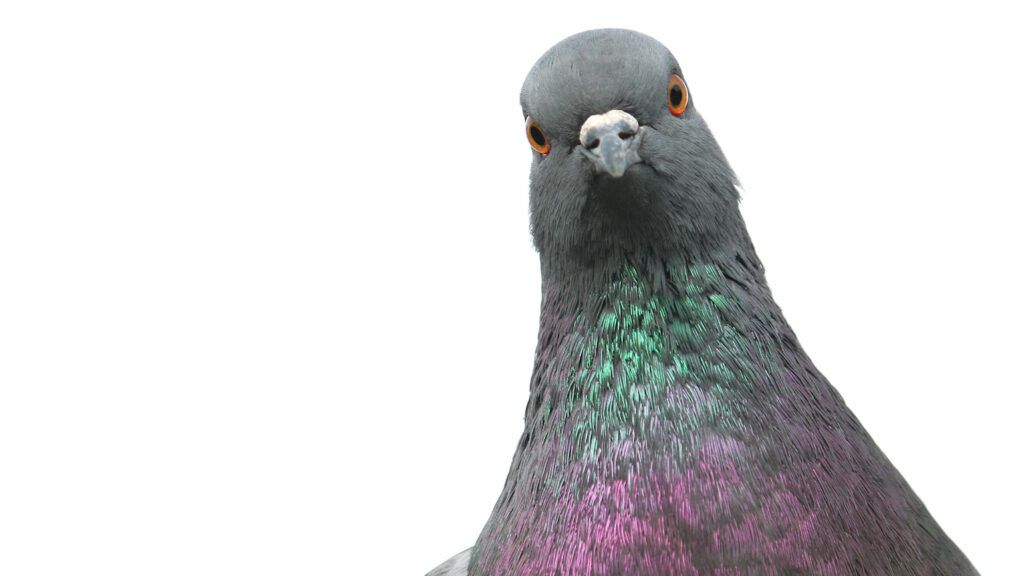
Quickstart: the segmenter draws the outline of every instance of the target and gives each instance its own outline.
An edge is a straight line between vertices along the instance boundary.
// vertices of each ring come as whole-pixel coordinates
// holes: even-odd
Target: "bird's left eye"
[[[668,103],[670,112],[676,116],[681,116],[687,107],[688,101],[688,90],[682,78],[678,75],[672,74],[669,81],[668,88]]]
[[[526,123],[526,132],[528,140],[532,148],[541,155],[547,155],[550,151],[551,146],[546,136],[537,123],[532,117],[528,117]]]

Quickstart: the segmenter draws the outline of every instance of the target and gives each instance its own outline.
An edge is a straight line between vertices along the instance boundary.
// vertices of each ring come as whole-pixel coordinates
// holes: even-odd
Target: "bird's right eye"
[[[547,155],[550,151],[550,143],[545,135],[537,123],[532,117],[528,117],[526,123],[526,132],[528,140],[532,148],[541,155]]]

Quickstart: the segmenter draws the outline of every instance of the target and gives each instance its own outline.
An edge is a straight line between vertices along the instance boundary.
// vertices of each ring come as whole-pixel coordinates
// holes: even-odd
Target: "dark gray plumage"
[[[541,323],[525,429],[502,492],[475,546],[430,572],[430,576],[634,576],[796,574],[968,575],[976,573],[804,352],[771,295],[738,208],[735,177],[688,93],[677,61],[659,42],[626,30],[596,30],[568,38],[544,54],[527,77],[520,97],[534,154],[530,191],[531,227],[544,278]]]

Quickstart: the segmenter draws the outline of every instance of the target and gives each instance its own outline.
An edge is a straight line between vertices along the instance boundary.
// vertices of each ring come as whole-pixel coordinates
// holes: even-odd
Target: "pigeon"
[[[541,316],[525,424],[504,487],[475,545],[434,569],[427,576],[962,575],[977,573],[801,347],[772,296],[739,209],[738,181],[699,112],[676,58],[658,40],[634,31],[602,28],[569,36],[547,51],[530,70],[520,94],[527,140],[533,150],[529,195],[531,232],[543,272]]]

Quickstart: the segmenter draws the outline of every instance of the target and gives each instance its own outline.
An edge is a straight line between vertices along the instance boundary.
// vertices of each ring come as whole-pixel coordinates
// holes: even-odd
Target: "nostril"
[[[630,147],[636,145],[642,133],[638,122],[635,117],[623,111],[616,109],[604,113],[592,115],[585,120],[580,128],[579,137],[580,145],[587,150],[593,150],[599,147],[613,146],[618,147]]]

